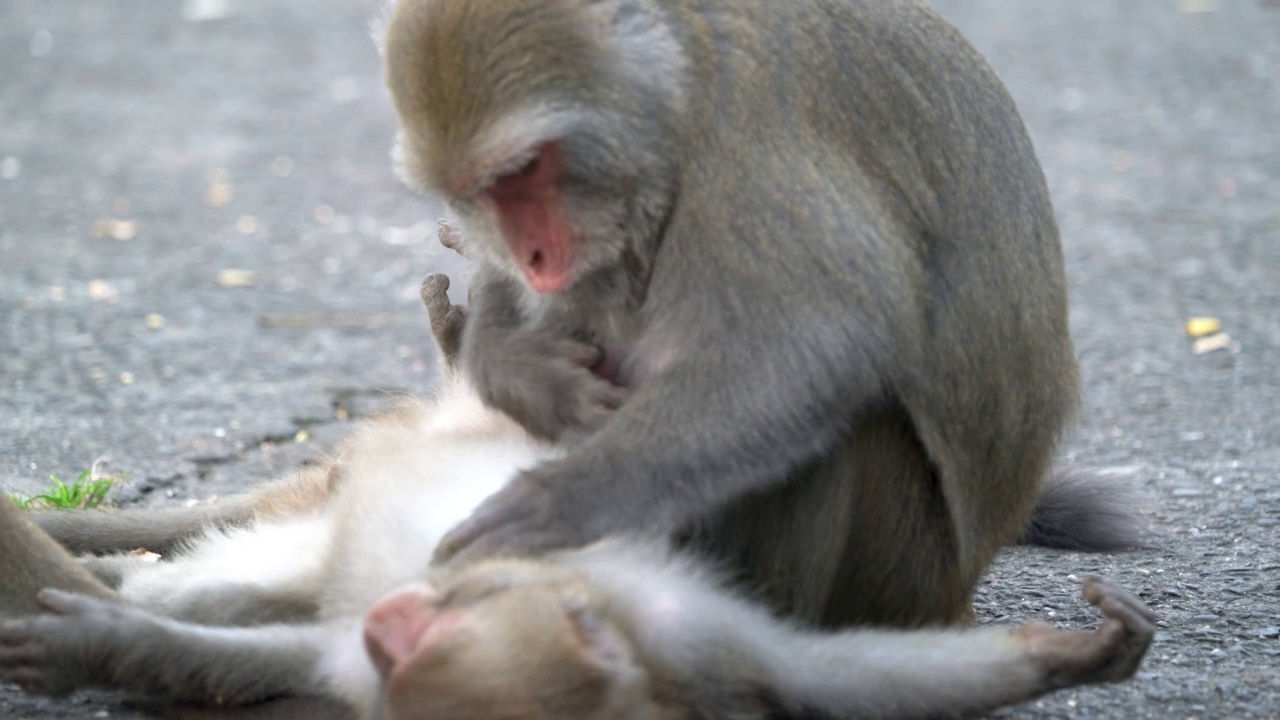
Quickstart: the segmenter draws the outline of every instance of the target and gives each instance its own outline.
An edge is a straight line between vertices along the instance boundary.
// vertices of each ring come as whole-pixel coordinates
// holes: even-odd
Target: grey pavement
[[[9,0],[0,8],[0,489],[29,492],[93,466],[128,475],[113,494],[119,504],[183,503],[224,495],[319,456],[359,417],[430,384],[436,370],[417,284],[428,271],[448,271],[462,290],[462,264],[434,243],[435,204],[404,190],[392,176],[387,153],[395,126],[367,25],[378,9],[367,0],[294,0],[162,3]],[[1129,684],[1064,692],[1002,714],[1019,718],[1280,718],[1280,3],[1270,0],[933,1],[965,32],[1007,82],[1037,143],[1060,217],[1073,299],[1072,325],[1086,385],[1079,426],[1064,447],[1064,461],[1106,468],[1144,489],[1157,542],[1153,549],[1113,555],[1087,555],[1020,548],[1005,552],[979,590],[982,620],[1041,620],[1082,627],[1097,618],[1076,597],[1080,576],[1101,571],[1139,592],[1163,616],[1161,633],[1139,677]],[[116,697],[93,694],[53,703],[0,687],[0,718],[141,718]],[[1182,325],[1192,316],[1219,317],[1230,340],[1222,350],[1196,355]]]

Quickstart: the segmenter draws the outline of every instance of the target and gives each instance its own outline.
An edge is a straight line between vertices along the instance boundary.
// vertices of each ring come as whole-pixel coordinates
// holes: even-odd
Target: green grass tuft
[[[53,509],[57,510],[88,509],[99,507],[105,503],[107,494],[122,475],[99,475],[92,469],[81,472],[75,482],[68,484],[55,475],[49,475],[54,486],[42,494],[29,495],[12,492],[9,496],[12,501],[24,509]]]

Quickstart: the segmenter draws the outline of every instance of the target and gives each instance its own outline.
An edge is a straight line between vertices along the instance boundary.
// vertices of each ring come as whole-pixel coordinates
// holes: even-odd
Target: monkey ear
[[[606,39],[615,36],[620,9],[618,0],[588,0],[588,12],[591,19],[591,29],[599,39]]]
[[[631,664],[631,655],[629,647],[619,630],[595,609],[571,601],[566,603],[566,612],[576,640],[581,659],[585,664],[602,669],[611,674],[619,666]]]

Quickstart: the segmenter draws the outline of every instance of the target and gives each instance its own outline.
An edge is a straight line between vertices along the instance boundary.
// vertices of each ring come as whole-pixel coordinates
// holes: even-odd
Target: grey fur
[[[1101,552],[1140,548],[1150,540],[1142,510],[1146,505],[1128,477],[1106,471],[1071,468],[1056,471],[1042,488],[1031,520],[1019,542],[1024,544],[1076,551]]]

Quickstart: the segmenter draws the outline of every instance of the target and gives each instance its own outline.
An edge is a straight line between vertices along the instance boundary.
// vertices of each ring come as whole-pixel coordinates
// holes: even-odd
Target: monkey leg
[[[977,578],[964,575],[953,523],[928,458],[905,417],[889,413],[859,424],[850,440],[829,458],[796,471],[785,483],[769,491],[743,498],[686,540],[726,562],[757,595],[776,610],[820,626],[834,628],[862,625],[907,627],[965,622],[972,619],[971,594]]]
[[[973,563],[961,555],[956,527],[930,460],[909,421],[903,416],[891,413],[858,426],[853,439],[820,469],[826,482],[846,489],[851,515],[840,554],[841,560],[822,619],[835,627],[852,623],[897,626],[952,624],[972,621],[972,591],[978,579],[963,569]],[[990,557],[977,564],[984,568]]]
[[[112,597],[112,591],[78,563],[75,558],[31,521],[22,510],[6,498],[0,498],[0,615],[24,615],[40,611],[36,597],[41,588],[52,587],[102,597]]]

